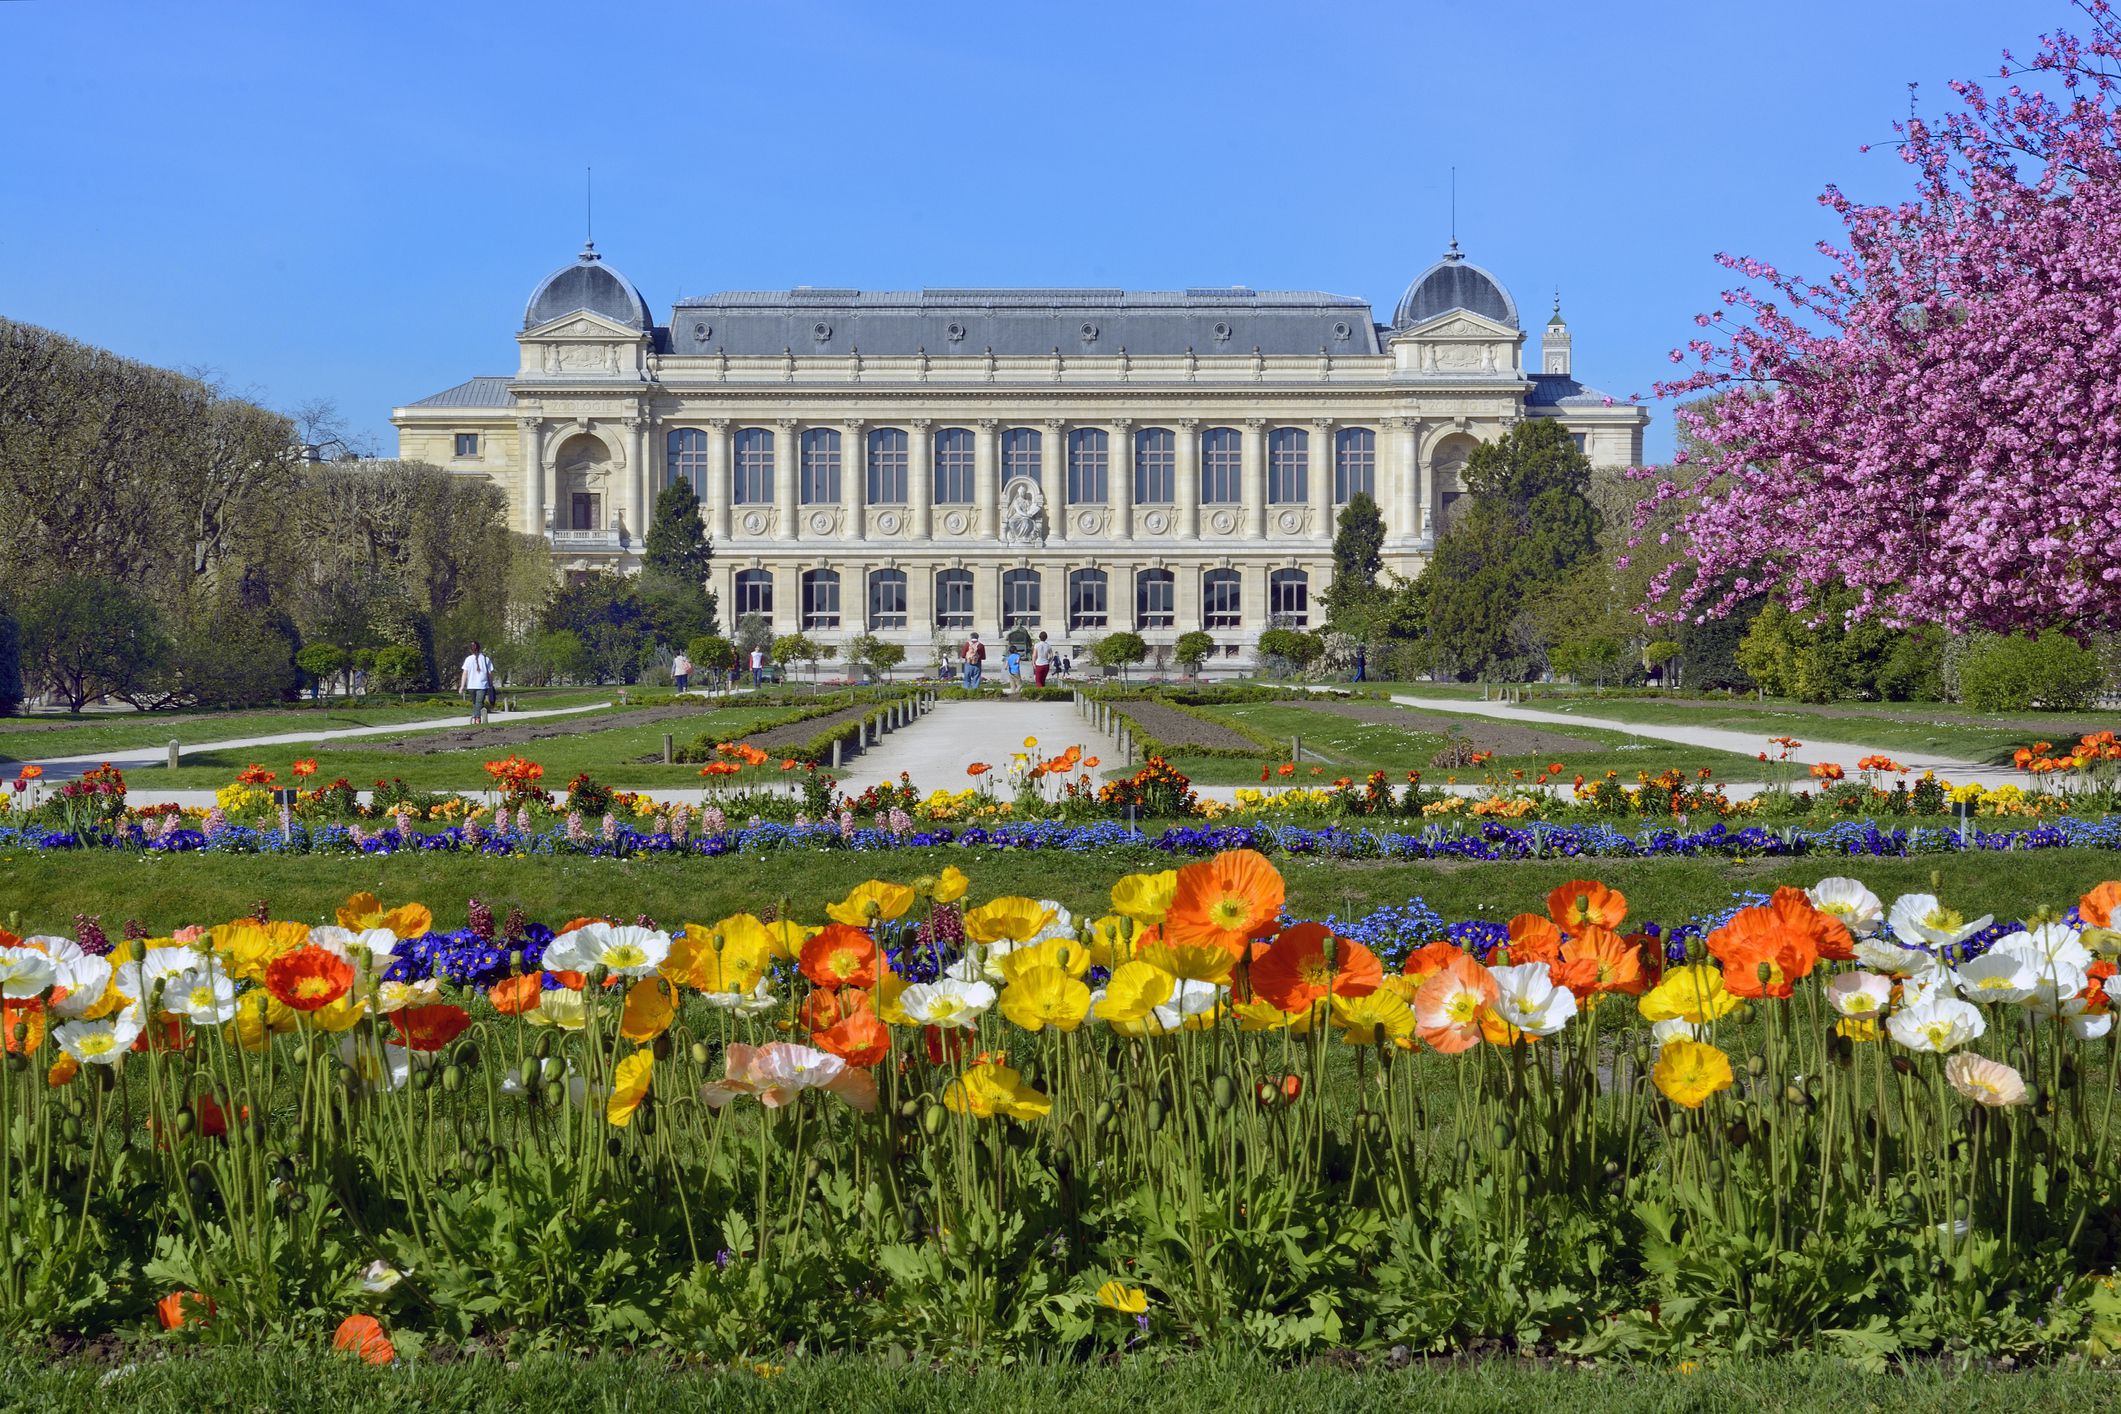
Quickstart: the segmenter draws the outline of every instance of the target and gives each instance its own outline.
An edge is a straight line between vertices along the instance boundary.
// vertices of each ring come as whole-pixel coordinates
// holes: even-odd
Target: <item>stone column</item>
[[[777,515],[776,538],[784,541],[798,539],[800,443],[800,424],[794,419],[782,419],[775,423],[774,468]]]
[[[987,544],[999,540],[998,429],[999,419],[979,418],[975,425],[974,502],[976,534]]]
[[[1046,503],[1049,541],[1058,542],[1067,539],[1068,508],[1067,495],[1068,423],[1062,419],[1049,419],[1043,424],[1041,468],[1042,490]]]
[[[837,642],[843,644],[866,631],[868,602],[867,567],[864,563],[834,564],[840,575],[840,626],[837,632]]]
[[[1420,465],[1419,431],[1420,423],[1418,418],[1403,417],[1388,420],[1389,436],[1395,451],[1393,459],[1396,481],[1393,489],[1400,534],[1410,541],[1424,540],[1428,535],[1426,479],[1428,471]]]
[[[708,441],[703,502],[706,507],[711,536],[717,544],[726,543],[731,537],[731,487],[729,418],[711,418],[707,420]]]
[[[921,668],[924,674],[933,664],[926,661],[935,633],[934,577],[937,569],[933,564],[900,564],[907,577],[907,598],[906,629],[898,632],[898,640],[908,646],[907,665]]]
[[[519,423],[520,437],[521,473],[518,483],[518,523],[523,533],[544,538],[550,525],[546,510],[546,480],[544,467],[542,422],[535,420],[525,420]]]
[[[1175,635],[1203,627],[1202,576],[1207,566],[1204,562],[1189,559],[1178,563],[1164,565],[1174,573],[1174,622],[1169,632]]]
[[[1334,531],[1336,464],[1335,425],[1332,419],[1321,418],[1315,420],[1310,430],[1308,467],[1310,502],[1312,509],[1312,533],[1314,537],[1330,537]]]
[[[649,503],[647,491],[645,419],[638,417],[626,418],[628,464],[623,511],[625,527],[632,543],[637,547],[644,543]]]
[[[908,440],[908,491],[912,536],[920,541],[932,539],[932,422],[928,419],[915,419],[909,423]]]
[[[1242,513],[1239,522],[1241,534],[1256,542],[1265,536],[1267,492],[1266,460],[1267,418],[1246,418],[1242,436],[1241,486]]]
[[[1200,420],[1196,418],[1178,419],[1175,439],[1176,461],[1176,537],[1183,542],[1198,539],[1200,494]]]
[[[993,659],[998,656],[1000,617],[999,577],[1002,571],[1000,566],[983,567],[975,565],[972,569],[974,591],[972,628],[980,632],[983,640],[988,643],[990,658],[988,669],[994,668]]]
[[[1107,538],[1122,540],[1129,538],[1132,533],[1133,485],[1133,422],[1119,418],[1108,425],[1108,495],[1112,516]]]
[[[866,456],[866,434],[861,421],[851,420],[842,425],[840,433],[842,440],[840,461],[841,487],[845,522],[842,537],[855,542],[865,538]]]

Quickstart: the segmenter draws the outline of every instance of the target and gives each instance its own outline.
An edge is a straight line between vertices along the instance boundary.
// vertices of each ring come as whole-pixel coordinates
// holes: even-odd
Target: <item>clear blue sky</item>
[[[2001,51],[2071,18],[2063,0],[1784,0],[1770,7],[1700,3],[1067,3],[351,3],[191,4],[0,0],[9,133],[0,149],[0,312],[169,367],[207,367],[274,406],[329,396],[381,451],[394,451],[387,410],[475,374],[512,371],[514,333],[531,288],[581,246],[583,167],[595,166],[597,244],[665,320],[677,294],[788,286],[1068,285],[1313,287],[1367,298],[1382,316],[1447,242],[1448,168],[1458,165],[1458,234],[1468,255],[1503,278],[1534,328],[1557,284],[1574,330],[1578,375],[1616,395],[1645,394],[1725,282],[1711,255],[1727,248],[1794,264],[1834,227],[1812,199],[1830,179],[1865,197],[1899,197],[1907,171],[1882,145],[1914,79],[1939,107],[1947,78],[1993,74]],[[1669,451],[1670,419],[1658,411],[1649,453]]]

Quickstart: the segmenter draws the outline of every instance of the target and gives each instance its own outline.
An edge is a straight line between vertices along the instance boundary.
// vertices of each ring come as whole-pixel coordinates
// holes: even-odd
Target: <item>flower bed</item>
[[[0,1314],[22,1338],[164,1328],[171,1343],[302,1331],[376,1364],[417,1357],[431,1341],[650,1345],[728,1360],[793,1343],[1070,1357],[1235,1337],[1264,1350],[1497,1348],[1581,1358],[1686,1358],[1729,1350],[1735,1329],[1763,1348],[2025,1360],[2111,1352],[2121,1340],[2114,1134],[2117,1054],[2107,989],[2121,945],[2121,881],[2014,924],[1919,894],[1884,903],[1852,878],[1779,891],[1670,929],[1633,921],[1630,900],[1589,878],[1555,888],[1544,913],[1450,926],[1415,904],[1361,921],[1293,922],[1271,862],[1236,850],[1112,883],[1108,899],[983,898],[955,868],[799,903],[786,918],[532,920],[470,904],[465,928],[439,932],[426,906],[353,896],[328,928],[249,917],[129,939],[0,936],[7,1066],[0,1070],[0,1202],[24,1258],[0,1270]]]

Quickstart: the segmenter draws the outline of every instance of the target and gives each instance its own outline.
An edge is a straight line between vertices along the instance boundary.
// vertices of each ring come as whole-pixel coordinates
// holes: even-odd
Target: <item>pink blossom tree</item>
[[[1696,371],[1658,387],[1659,395],[1699,400],[1675,414],[1694,449],[1672,471],[1632,473],[1654,483],[1636,509],[1634,544],[1678,542],[1679,555],[1651,579],[1645,611],[1652,623],[1716,616],[1766,590],[1812,612],[1840,584],[1857,591],[1855,615],[1894,624],[2009,631],[2059,625],[2079,634],[2121,627],[2121,82],[2121,26],[2106,0],[2077,0],[2090,35],[2047,34],[2030,64],[2005,57],[2000,95],[1970,81],[1952,84],[1961,108],[1934,125],[1914,117],[1897,127],[1899,156],[1914,169],[1917,195],[1893,206],[1862,205],[1830,186],[1819,200],[1844,223],[1843,243],[1820,242],[1829,270],[1823,284],[1730,254],[1717,259],[1748,282],[1721,295],[1723,309],[1695,320],[1707,333],[1671,357]]]

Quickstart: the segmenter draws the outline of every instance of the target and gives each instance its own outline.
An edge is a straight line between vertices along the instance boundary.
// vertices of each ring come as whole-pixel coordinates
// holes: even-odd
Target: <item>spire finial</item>
[[[1455,255],[1459,249],[1456,234],[1456,170],[1455,164],[1450,167],[1450,216],[1449,223],[1450,251]]]

